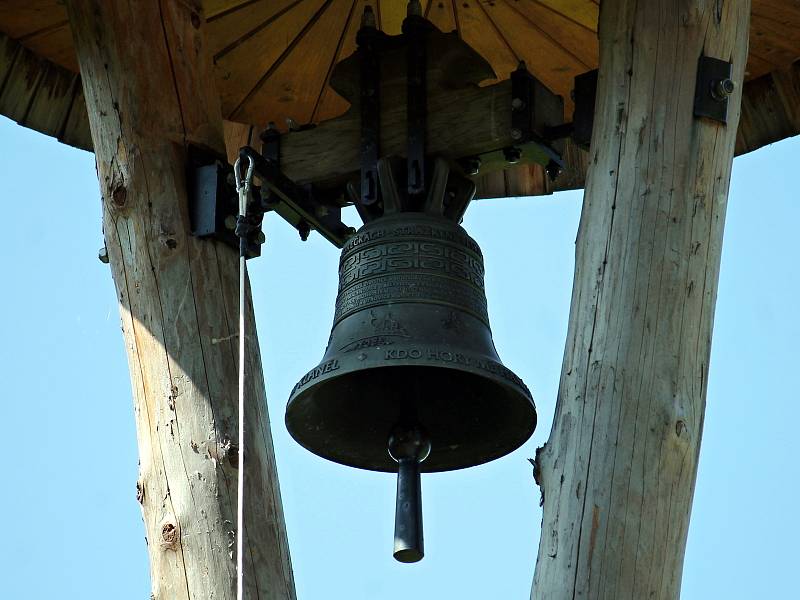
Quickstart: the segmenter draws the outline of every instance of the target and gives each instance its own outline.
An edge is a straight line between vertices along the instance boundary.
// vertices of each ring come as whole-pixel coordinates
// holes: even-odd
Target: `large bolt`
[[[481,166],[481,160],[477,157],[473,157],[465,160],[463,164],[466,174],[470,176],[475,176],[479,175]]]
[[[361,26],[367,28],[371,28],[373,29],[377,27],[376,18],[371,5],[365,5],[364,11],[362,15]]]
[[[511,107],[512,105],[512,110],[516,111],[520,111],[524,109],[525,105],[525,101],[520,98],[514,98],[513,97]]]
[[[299,234],[301,240],[305,242],[308,238],[311,230],[309,223],[305,221],[301,221],[297,226]]]
[[[110,260],[108,254],[106,246],[104,244],[104,246],[100,248],[98,254],[98,258],[102,263],[107,264],[108,264]]]
[[[729,78],[714,81],[712,85],[711,94],[714,99],[721,102],[728,98],[735,91],[735,82]]]
[[[507,147],[503,149],[504,159],[510,164],[517,164],[521,159],[522,154],[520,149],[512,146],[513,147]]]

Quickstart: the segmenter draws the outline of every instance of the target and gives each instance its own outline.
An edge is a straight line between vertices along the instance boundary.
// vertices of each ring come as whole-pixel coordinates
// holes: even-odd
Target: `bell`
[[[512,452],[531,436],[537,421],[532,395],[521,379],[501,363],[491,337],[484,286],[484,267],[480,248],[464,229],[444,215],[419,212],[395,212],[367,222],[344,246],[339,264],[339,285],[333,327],[323,361],[303,376],[291,391],[286,413],[286,427],[295,440],[315,454],[344,465],[399,474],[395,544],[395,558],[405,563],[419,560],[423,555],[419,481],[419,472],[447,471],[481,464]]]
[[[348,192],[365,224],[343,246],[339,267],[339,285],[332,331],[322,362],[304,375],[291,391],[286,412],[286,428],[298,443],[321,457],[352,467],[398,473],[394,549],[394,557],[400,562],[416,562],[424,556],[420,473],[461,469],[497,459],[522,445],[534,431],[537,416],[531,394],[520,378],[502,364],[492,341],[484,285],[484,266],[480,248],[458,223],[475,194],[475,183],[443,156],[426,156],[426,91],[447,88],[447,75],[467,69],[477,84],[491,68],[457,36],[442,33],[421,16],[420,2],[410,2],[402,36],[388,37],[375,31],[372,9],[367,5],[358,39],[359,51],[338,65],[332,79],[361,116],[361,159],[360,190],[351,182]],[[406,79],[407,157],[379,156],[380,72],[391,82],[393,73],[403,73]],[[426,56],[438,57],[429,66]]]

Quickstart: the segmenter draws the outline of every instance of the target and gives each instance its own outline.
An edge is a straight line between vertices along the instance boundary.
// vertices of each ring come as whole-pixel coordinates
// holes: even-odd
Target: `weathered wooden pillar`
[[[602,0],[600,20],[601,69],[589,171],[576,247],[575,283],[556,413],[549,440],[537,454],[538,477],[544,497],[543,525],[532,595],[535,600],[589,599],[678,599],[702,431],[710,347],[725,213],[748,42],[750,1],[696,0]],[[728,125],[692,117],[698,59],[702,53],[733,62],[736,90],[731,98]]]
[[[67,4],[87,102],[104,210],[104,231],[121,312],[123,332],[129,361],[140,452],[140,474],[137,490],[144,516],[154,599],[230,599],[234,597],[236,515],[237,363],[237,256],[233,249],[189,236],[185,166],[187,145],[193,142],[224,153],[220,108],[204,37],[205,24],[199,0],[149,0],[131,3],[120,0],[67,0]],[[247,415],[246,520],[246,592],[248,598],[293,599],[295,594],[274,458],[253,314],[249,306]]]

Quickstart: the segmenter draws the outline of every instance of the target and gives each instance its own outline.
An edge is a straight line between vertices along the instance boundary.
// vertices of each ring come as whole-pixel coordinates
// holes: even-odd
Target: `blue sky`
[[[463,225],[482,246],[486,259],[488,300],[495,341],[502,358],[532,388],[539,412],[539,427],[530,442],[512,455],[478,468],[423,477],[427,557],[417,565],[399,565],[391,558],[394,477],[350,469],[314,457],[292,441],[282,424],[285,402],[296,379],[319,361],[328,337],[335,299],[338,252],[317,236],[302,244],[294,231],[275,217],[267,219],[265,254],[250,265],[274,437],[297,588],[300,600],[527,599],[538,543],[541,510],[527,458],[546,440],[553,411],[566,330],[581,193],[565,193],[547,197],[482,201],[471,206]],[[0,563],[5,598],[140,599],[149,597],[149,578],[143,527],[135,493],[137,453],[128,375],[110,269],[96,259],[102,243],[99,194],[92,155],[69,148],[0,117],[0,183],[7,211],[0,246],[2,336],[0,340],[0,422],[3,426],[5,465],[0,510],[4,526]],[[798,521],[800,392],[797,384],[800,280],[797,245],[800,214],[795,184],[800,138],[779,143],[735,161],[722,263],[703,445],[684,572],[683,599],[797,598]]]

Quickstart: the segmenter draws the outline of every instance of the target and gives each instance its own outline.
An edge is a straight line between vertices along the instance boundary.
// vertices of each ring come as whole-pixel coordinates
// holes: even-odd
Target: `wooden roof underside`
[[[405,12],[405,0],[204,0],[210,44],[216,67],[224,117],[230,121],[259,126],[271,120],[283,125],[289,118],[300,124],[330,119],[345,112],[349,106],[327,85],[333,66],[355,50],[355,34],[365,5],[372,4],[381,30],[398,35]],[[592,0],[422,0],[425,15],[443,31],[455,31],[490,62],[499,79],[505,79],[522,59],[533,74],[555,92],[568,99],[574,76],[598,66],[597,24],[599,4]],[[0,89],[0,113],[72,145],[89,149],[91,144],[74,50],[65,10],[58,0],[3,0],[0,9]],[[800,2],[793,0],[753,0],[750,51],[743,114],[736,151],[743,153],[800,131],[800,87],[797,62],[800,57]],[[511,195],[549,192],[547,183],[535,167],[521,167],[482,182],[483,195]],[[574,152],[578,163],[556,188],[582,186],[580,153]],[[229,126],[231,140],[240,139],[246,129]]]

